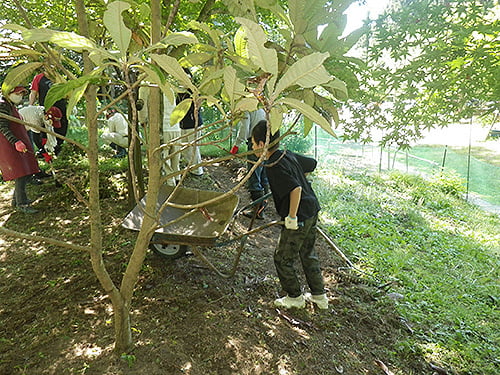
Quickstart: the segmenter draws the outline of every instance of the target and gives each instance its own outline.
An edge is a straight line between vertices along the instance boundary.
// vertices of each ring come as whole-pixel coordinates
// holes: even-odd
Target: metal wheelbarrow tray
[[[156,237],[173,244],[213,246],[218,238],[225,232],[232,219],[239,201],[237,195],[231,194],[222,200],[215,203],[208,204],[196,209],[184,209],[168,206],[160,213],[159,222],[159,228],[155,230]],[[178,188],[169,200],[172,204],[183,205],[197,205],[217,198],[225,194],[219,192],[185,188]],[[144,211],[146,196],[140,202],[125,218],[122,224],[125,228],[138,231],[141,227],[144,216]],[[157,207],[158,211],[174,190],[174,187],[162,186],[159,193]]]
[[[235,194],[231,194],[214,203],[208,203],[194,209],[184,209],[168,206],[160,213],[159,226],[155,231],[150,243],[150,248],[164,257],[172,259],[178,258],[185,254],[189,245],[194,254],[203,261],[214,271],[219,275],[226,278],[232,277],[235,273],[242,252],[248,236],[261,230],[282,222],[274,221],[256,228],[252,229],[253,221],[247,231],[238,235],[231,234],[231,240],[220,241],[220,238],[243,210],[261,201],[256,201],[237,211],[239,199]],[[200,251],[197,247],[204,247],[223,246],[239,240],[239,246],[230,273],[224,273],[218,270]],[[219,192],[178,187],[169,201],[173,204],[180,205],[193,205],[208,202],[225,194]],[[144,211],[146,196],[139,203],[125,218],[122,225],[126,228],[137,231],[141,228],[144,215]],[[158,211],[173,192],[175,187],[163,186],[160,190],[157,205]]]

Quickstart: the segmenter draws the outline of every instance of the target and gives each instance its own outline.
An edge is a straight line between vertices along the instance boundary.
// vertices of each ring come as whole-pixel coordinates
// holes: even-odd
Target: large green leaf
[[[358,42],[361,37],[367,33],[370,29],[368,25],[365,25],[353,31],[348,35],[344,38],[342,39],[343,43],[343,48],[339,49],[340,55],[342,55],[346,53]]]
[[[88,49],[88,51],[97,49],[94,43],[90,40],[82,36],[72,32],[68,32],[45,29],[30,29],[22,32],[22,36],[25,41],[29,43],[38,42],[51,42],[61,47],[80,52]]]
[[[193,101],[192,99],[188,98],[189,99],[185,99],[178,104],[177,105],[172,112],[172,113],[170,117],[170,125],[173,125],[180,122],[186,115],[189,110],[191,106]]]
[[[9,55],[13,57],[17,56],[26,58],[29,57],[30,59],[37,60],[45,56],[41,53],[35,50],[27,48],[20,48],[22,49],[18,49],[9,51]]]
[[[197,38],[193,33],[185,31],[181,32],[175,32],[171,33],[159,42],[166,45],[168,45],[177,46],[185,44],[194,44],[198,43],[198,39]]]
[[[278,83],[272,96],[274,99],[278,97],[281,92],[287,88],[296,84],[305,88],[315,87],[330,81],[332,78],[323,66],[323,62],[329,57],[329,53],[314,53],[300,59],[291,66],[282,77]]]
[[[222,47],[221,43],[222,37],[222,32],[219,30],[215,30],[213,29],[207,24],[195,21],[190,21],[186,27],[195,30],[199,30],[205,32],[210,38],[214,44],[217,50],[221,49]]]
[[[315,101],[315,94],[312,88],[307,89],[303,90],[303,101],[307,104],[313,107],[314,107]]]
[[[343,32],[343,30],[337,24],[333,23],[329,23],[322,31],[318,39],[318,44],[322,51],[333,51],[337,50],[341,47],[342,43],[339,39]]]
[[[200,43],[196,37],[193,33],[187,32],[173,32],[168,35],[160,41],[151,46],[144,50],[144,52],[155,50],[161,47],[172,46],[179,46],[185,44],[195,44]]]
[[[278,67],[277,52],[273,49],[268,49],[263,45],[268,41],[265,33],[261,26],[250,20],[243,18],[237,17],[236,21],[242,25],[246,33],[246,37],[248,41],[247,48],[248,46],[248,55],[252,62],[253,62],[265,72],[270,73],[275,76],[277,75]]]
[[[235,106],[234,112],[240,112],[238,111],[245,112],[252,112],[256,110],[259,103],[257,99],[254,97],[244,97],[237,101],[237,102]]]
[[[103,21],[105,26],[119,50],[122,57],[125,56],[129,46],[132,34],[131,30],[126,27],[123,21],[122,13],[130,8],[130,4],[122,1],[115,1],[108,4],[108,9],[104,12]]]
[[[275,134],[281,127],[283,122],[283,114],[284,112],[281,106],[276,106],[271,109],[269,116],[269,120],[271,127],[271,134]]]
[[[167,82],[164,72],[159,67],[154,64],[146,64],[138,67],[141,70],[146,74],[145,81],[158,85],[162,92],[168,99],[171,103],[175,102],[175,99],[173,87]]]
[[[232,61],[237,67],[253,76],[258,69],[258,68],[251,60],[234,54],[226,54],[226,58]]]
[[[211,60],[214,56],[213,54],[203,52],[200,52],[196,53],[192,53],[185,56],[180,59],[179,62],[182,66],[193,66],[198,65],[198,66],[202,65]]]
[[[236,70],[231,66],[227,66],[224,70],[224,89],[229,99],[232,108],[234,106],[234,102],[244,95],[245,86],[240,82],[236,74]]]
[[[323,85],[328,89],[328,91],[332,92],[335,97],[340,100],[347,100],[348,98],[348,92],[346,84],[341,80],[336,78]]]
[[[76,79],[70,80],[64,83],[59,83],[52,85],[47,94],[44,103],[45,108],[47,109],[54,105],[58,100],[68,97],[73,91],[78,89],[81,87],[90,83],[99,84],[103,78],[100,74],[100,69],[90,74],[80,77]]]
[[[327,118],[327,120],[333,119],[336,124],[338,124],[340,120],[337,108],[332,100],[321,96],[320,95],[316,95],[315,100],[315,107],[320,109],[323,116],[323,117]]]
[[[331,127],[331,124],[323,117],[322,117],[320,113],[310,106],[296,99],[290,98],[281,98],[280,102],[292,108],[297,110],[315,123],[319,125],[327,132],[333,136],[336,137],[336,136]]]
[[[34,62],[30,63],[26,63],[15,67],[9,71],[2,84],[2,91],[4,95],[10,93],[16,86],[21,85],[25,85],[28,81],[28,79],[32,76],[33,72],[40,68],[44,64],[39,62]]]
[[[22,33],[22,32],[27,30],[27,28],[23,26],[16,24],[6,24],[2,26],[1,25],[0,29],[3,29],[15,31]]]
[[[152,54],[151,56],[154,61],[169,75],[176,80],[185,88],[187,88],[194,92],[197,88],[192,83],[190,78],[176,59],[172,57],[165,55]]]
[[[313,123],[309,118],[305,117],[304,118],[304,137],[306,137],[309,133],[313,127]]]
[[[231,14],[236,17],[244,17],[248,19],[257,20],[255,8],[254,4],[254,0],[223,0],[223,2],[226,6]]]
[[[75,89],[72,93],[68,101],[68,103],[66,111],[66,117],[70,118],[69,117],[72,113],[73,110],[83,96],[90,82],[86,82],[81,86]]]
[[[234,37],[234,41],[235,53],[240,56],[244,58],[249,58],[248,49],[247,44],[248,46],[248,42],[246,36],[245,30],[241,26],[236,32]]]
[[[222,87],[223,81],[223,70],[219,69],[218,70],[215,66],[211,66],[206,69],[202,80],[199,86],[200,93],[207,95],[213,96],[217,95],[220,91]]]
[[[306,1],[302,0],[289,0],[289,12],[290,20],[293,25],[293,27],[295,34],[302,34],[306,30],[307,26],[307,22],[305,17],[304,17],[306,5]]]

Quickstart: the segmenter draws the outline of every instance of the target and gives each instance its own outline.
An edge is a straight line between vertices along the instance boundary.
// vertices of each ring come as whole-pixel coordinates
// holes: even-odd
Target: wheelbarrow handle
[[[271,196],[273,194],[270,192],[268,193],[245,206],[237,211],[235,215],[237,216],[244,211],[252,207],[253,207],[262,202]]]

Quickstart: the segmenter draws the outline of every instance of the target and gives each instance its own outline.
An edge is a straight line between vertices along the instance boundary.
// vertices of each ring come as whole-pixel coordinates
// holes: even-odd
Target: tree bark
[[[89,210],[91,234],[90,245],[90,253],[92,268],[102,286],[111,299],[114,311],[115,337],[115,351],[122,353],[128,350],[132,347],[132,341],[129,312],[129,306],[114,284],[105,266],[102,255],[102,221],[100,209],[99,184],[98,155],[98,130],[96,101],[97,97],[97,87],[90,84],[85,94],[86,110],[86,123],[88,131],[89,146],[88,148],[89,170]],[[83,0],[75,0],[75,3],[80,34],[87,37],[89,36],[85,7]],[[83,52],[84,69],[84,73],[88,74],[94,69],[94,65],[89,58],[88,53]]]
[[[158,199],[161,179],[160,171],[161,167],[160,137],[162,126],[162,119],[160,113],[160,88],[152,88],[148,102],[149,108],[148,112],[149,116],[149,121],[147,129],[149,142],[148,155],[148,161],[149,175],[144,218],[131,256],[120,286],[120,294],[123,299],[124,305],[120,314],[115,314],[115,321],[119,317],[122,328],[116,326],[119,322],[115,322],[115,329],[117,330],[115,349],[119,349],[119,344],[126,341],[119,342],[118,339],[123,340],[130,338],[124,331],[127,326],[127,322],[130,318],[129,313],[134,290],[140,271],[142,267],[150,239],[158,223],[157,218],[158,213],[156,208]],[[161,36],[161,17],[160,0],[151,0],[152,27],[151,40],[152,44],[158,42]],[[130,329],[130,324],[128,321],[128,329]]]

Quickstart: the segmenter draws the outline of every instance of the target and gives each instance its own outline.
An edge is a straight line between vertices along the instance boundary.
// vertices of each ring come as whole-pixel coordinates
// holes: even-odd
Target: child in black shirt
[[[279,132],[275,132],[270,138],[270,146],[265,155],[266,160],[265,165],[270,187],[275,205],[279,215],[284,219],[285,225],[282,229],[277,247],[274,254],[274,262],[281,285],[287,296],[275,300],[274,304],[279,307],[289,308],[293,307],[300,308],[305,307],[305,301],[309,300],[322,309],[328,309],[328,299],[326,295],[318,257],[314,248],[318,214],[320,207],[316,196],[305,174],[313,171],[316,167],[316,160],[288,151],[278,150],[279,143],[274,143],[279,137]],[[252,146],[257,156],[261,155],[266,142],[266,137],[268,129],[266,121],[260,121],[254,128],[252,132]],[[301,287],[293,265],[299,257],[311,293],[302,294]]]

